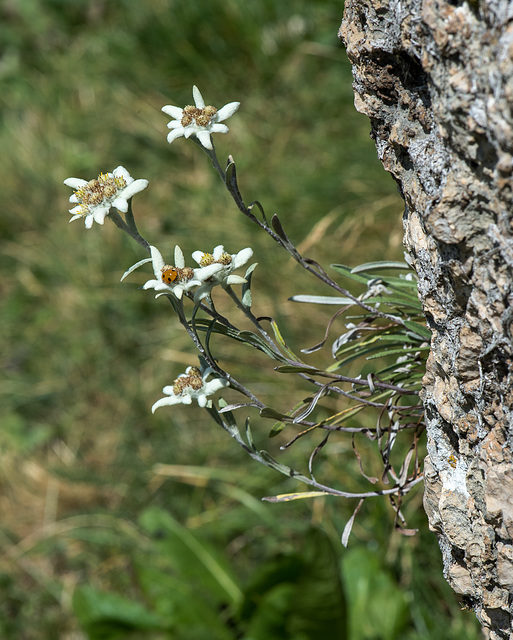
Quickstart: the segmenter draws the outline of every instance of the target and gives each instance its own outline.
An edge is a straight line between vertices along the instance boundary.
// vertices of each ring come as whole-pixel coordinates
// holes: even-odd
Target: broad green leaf
[[[207,633],[219,640],[235,640],[234,636],[219,617],[216,600],[206,591],[198,589],[198,584],[175,572],[173,564],[169,562],[165,556],[156,553],[135,559],[134,568],[139,586],[143,592],[144,600],[151,603],[156,612],[171,625],[171,633],[161,636],[149,636],[153,638],[181,638],[185,629],[188,637],[201,639],[209,637]],[[134,640],[146,639],[148,634],[139,634],[128,637]]]
[[[270,586],[261,593],[254,593],[258,601],[258,607],[254,612],[252,611],[245,638],[249,640],[281,640],[285,638],[291,638],[289,627],[290,610],[293,604],[295,589],[293,581],[278,581],[285,579],[283,572],[276,579],[278,583]]]
[[[144,605],[139,602],[114,593],[101,591],[89,585],[85,585],[75,589],[73,597],[73,609],[81,627],[87,633],[90,640],[122,640],[130,633],[138,632],[142,633],[152,630],[164,630],[169,627],[160,616],[147,609]]]
[[[253,577],[246,591],[244,604],[241,610],[241,615],[245,620],[249,619],[249,628],[245,638],[255,640],[347,640],[347,625],[346,602],[335,550],[328,536],[324,533],[312,528],[305,536],[302,545],[301,555],[291,554],[283,555],[270,562],[265,563]]]
[[[159,545],[161,549],[180,569],[184,576],[203,584],[222,601],[226,599],[232,604],[236,604],[241,598],[241,592],[233,574],[225,560],[220,557],[218,552],[211,548],[206,542],[201,540],[189,530],[176,521],[168,512],[155,508],[149,508],[140,516],[140,524],[150,535],[155,536],[155,543]]]
[[[408,611],[408,594],[399,587],[394,579],[387,571],[377,554],[362,548],[350,549],[344,554],[342,563],[345,589],[347,593],[351,640],[367,640],[371,638],[378,638],[382,640],[395,640],[406,633],[410,623]]]

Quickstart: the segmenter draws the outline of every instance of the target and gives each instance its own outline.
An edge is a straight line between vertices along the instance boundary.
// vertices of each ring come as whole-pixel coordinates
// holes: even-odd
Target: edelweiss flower
[[[212,106],[206,105],[198,88],[193,85],[193,95],[196,106],[188,105],[183,109],[171,105],[163,106],[162,111],[174,119],[166,125],[171,130],[167,136],[167,141],[171,143],[180,136],[188,138],[192,135],[196,135],[201,144],[207,149],[213,150],[210,133],[227,133],[229,130],[227,126],[219,123],[233,115],[239,108],[241,102],[233,102],[225,105],[219,110]]]
[[[147,258],[138,262],[123,274],[121,281],[133,271],[143,264],[151,261],[154,271],[155,279],[150,279],[143,285],[143,289],[153,289],[158,292],[172,292],[178,299],[182,298],[184,292],[196,286],[201,286],[205,279],[209,278],[222,268],[220,265],[214,264],[203,268],[195,269],[185,266],[184,256],[181,248],[177,245],[174,252],[175,266],[167,265],[164,261],[160,252],[156,247],[150,245],[151,258]]]
[[[148,181],[144,179],[134,180],[123,166],[118,166],[112,173],[100,174],[97,179],[87,181],[77,178],[69,178],[64,180],[64,184],[74,189],[74,193],[68,200],[76,206],[69,210],[73,215],[69,222],[81,218],[85,218],[85,225],[88,229],[92,227],[94,221],[102,225],[112,206],[125,214],[128,209],[128,200],[148,186]]]
[[[241,284],[246,282],[246,279],[237,275],[231,275],[234,270],[244,265],[250,259],[254,251],[250,248],[246,248],[235,254],[229,254],[225,252],[223,245],[218,245],[214,249],[212,254],[199,251],[195,251],[192,255],[193,259],[203,268],[207,268],[210,265],[220,265],[220,268],[210,277],[206,280],[200,289],[195,293],[195,299],[200,300],[210,294],[213,287],[220,284],[224,287],[234,284]]]
[[[213,372],[209,366],[203,373],[196,367],[188,367],[185,373],[178,376],[174,383],[163,388],[163,392],[169,396],[157,401],[152,407],[152,414],[157,408],[168,405],[181,404],[191,404],[194,397],[200,407],[212,407],[212,401],[206,398],[229,384],[226,380],[217,378],[209,382],[205,379]]]

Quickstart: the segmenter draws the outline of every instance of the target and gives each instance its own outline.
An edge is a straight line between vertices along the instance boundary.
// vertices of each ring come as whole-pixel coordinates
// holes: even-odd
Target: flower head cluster
[[[85,218],[85,228],[91,228],[94,221],[102,225],[112,206],[125,214],[128,209],[128,200],[137,193],[145,189],[148,185],[148,181],[144,179],[134,180],[123,166],[119,166],[111,173],[101,174],[95,179],[88,181],[77,178],[67,178],[63,183],[75,190],[69,201],[76,206],[69,210],[72,215],[70,222],[80,218]]]
[[[182,136],[188,138],[194,134],[206,149],[213,150],[210,133],[228,133],[229,129],[225,124],[219,124],[234,114],[240,106],[240,102],[233,102],[225,105],[219,110],[212,106],[206,105],[198,88],[193,85],[193,94],[195,106],[189,105],[182,109],[172,105],[162,106],[162,111],[174,119],[167,124],[170,131],[167,137],[169,143]]]
[[[217,285],[221,285],[225,287],[235,284],[242,284],[246,282],[246,279],[237,275],[232,275],[232,272],[245,264],[253,256],[253,250],[249,247],[242,250],[235,254],[229,254],[225,252],[223,245],[217,245],[211,253],[196,251],[191,255],[201,268],[206,268],[213,265],[218,265],[219,267],[204,283],[200,289],[195,293],[195,299],[200,300],[209,295],[213,287]]]
[[[201,268],[194,269],[186,266],[183,253],[180,247],[176,245],[174,255],[174,266],[166,264],[159,250],[155,246],[150,246],[151,258],[147,258],[138,262],[125,272],[121,279],[122,280],[133,271],[143,264],[151,261],[155,277],[149,280],[143,285],[143,289],[153,289],[158,292],[157,296],[169,292],[173,293],[178,299],[182,298],[184,292],[186,292],[197,286],[202,286],[205,280],[213,276],[216,272],[222,268],[220,265],[214,264]]]
[[[207,382],[208,376],[212,373],[212,369],[209,367],[202,373],[200,369],[196,367],[188,367],[184,373],[174,380],[173,384],[164,387],[163,391],[167,396],[157,401],[152,407],[152,412],[163,406],[178,404],[191,404],[193,398],[196,399],[200,407],[212,407],[212,401],[207,398],[229,384],[226,380],[217,378]]]
[[[135,264],[124,273],[121,280],[145,263],[151,262],[155,277],[149,280],[143,285],[143,289],[153,289],[158,292],[157,296],[170,291],[180,300],[184,293],[189,291],[195,287],[199,287],[195,295],[195,301],[198,301],[209,295],[213,287],[219,284],[227,286],[246,282],[245,278],[230,274],[234,270],[245,264],[253,254],[252,248],[242,249],[238,254],[229,254],[224,251],[224,247],[220,245],[215,248],[212,254],[197,251],[192,254],[195,261],[199,264],[199,268],[186,267],[183,252],[177,244],[174,254],[174,266],[166,264],[159,250],[155,246],[150,246],[151,258],[144,259]]]

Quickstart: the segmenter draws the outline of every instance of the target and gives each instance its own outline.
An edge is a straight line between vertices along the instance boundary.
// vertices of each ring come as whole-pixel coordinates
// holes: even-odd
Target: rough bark
[[[353,66],[356,109],[369,116],[379,156],[386,170],[393,175],[405,200],[405,244],[419,278],[419,292],[433,336],[423,390],[428,436],[428,455],[425,462],[425,507],[431,528],[437,533],[444,562],[444,575],[465,604],[472,608],[492,638],[512,638],[513,552],[513,399],[512,378],[513,326],[513,219],[512,208],[513,132],[513,2],[499,0],[347,0],[340,34]]]

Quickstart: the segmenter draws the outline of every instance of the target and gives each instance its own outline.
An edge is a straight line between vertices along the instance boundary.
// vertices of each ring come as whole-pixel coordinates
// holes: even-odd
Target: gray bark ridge
[[[444,575],[464,604],[473,609],[492,638],[512,638],[513,552],[513,373],[513,224],[512,217],[513,125],[513,1],[499,0],[347,0],[340,34],[353,67],[356,109],[370,117],[372,133],[383,167],[393,175],[405,200],[404,227],[406,248],[419,278],[419,293],[433,337],[423,388],[429,452],[425,462],[425,506],[431,529],[437,533],[444,563]]]

